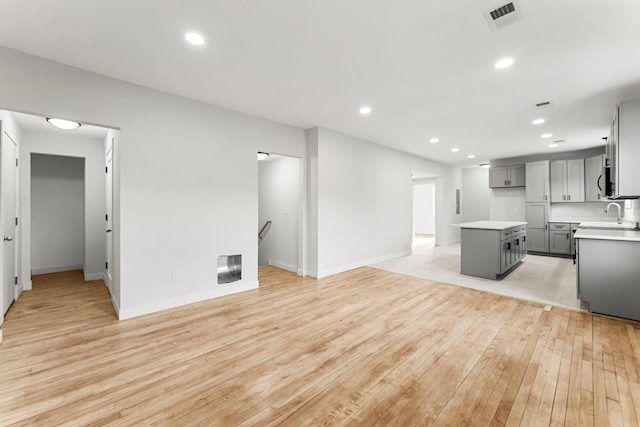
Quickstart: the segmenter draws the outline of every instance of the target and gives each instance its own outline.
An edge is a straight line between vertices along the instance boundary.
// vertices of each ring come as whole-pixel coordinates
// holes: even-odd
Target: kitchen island
[[[460,224],[461,230],[461,274],[492,279],[499,279],[519,264],[526,254],[526,228],[527,222],[503,221],[478,221]]]
[[[576,275],[577,297],[588,305],[588,311],[640,321],[640,231],[613,229],[578,229],[575,235],[576,241]]]

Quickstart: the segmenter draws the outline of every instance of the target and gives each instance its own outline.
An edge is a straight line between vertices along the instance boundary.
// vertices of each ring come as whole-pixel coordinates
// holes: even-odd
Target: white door
[[[15,259],[16,237],[15,233],[16,229],[16,198],[17,148],[15,142],[5,133],[0,122],[1,139],[0,143],[2,176],[1,195],[2,204],[1,221],[1,225],[3,238],[2,247],[2,313],[4,316],[15,297],[15,284],[16,278]]]
[[[113,224],[113,172],[112,168],[113,164],[113,137],[107,143],[105,147],[106,181],[105,179],[106,191],[106,253],[105,276],[106,284],[110,292],[113,293]]]

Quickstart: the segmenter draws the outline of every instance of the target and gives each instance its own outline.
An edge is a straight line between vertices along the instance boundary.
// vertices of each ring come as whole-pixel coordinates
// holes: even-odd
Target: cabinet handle
[[[570,197],[570,195],[567,195],[567,200],[571,200]]]
[[[563,200],[566,200],[566,195],[563,195]]]
[[[510,250],[511,248],[511,242],[507,243],[507,250]]]
[[[567,233],[567,237],[565,238],[569,239],[569,233]]]
[[[507,181],[505,179],[504,183],[505,187],[507,185]]]
[[[548,228],[548,224],[545,224],[545,230],[549,229]]]
[[[547,195],[544,195],[544,200],[547,200]]]

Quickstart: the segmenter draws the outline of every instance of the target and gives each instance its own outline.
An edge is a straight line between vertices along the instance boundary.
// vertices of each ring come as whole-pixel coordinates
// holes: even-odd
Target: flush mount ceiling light
[[[542,133],[541,138],[546,139],[551,138],[553,135],[550,133],[545,133],[547,134],[543,134]]]
[[[460,149],[456,147],[457,148],[452,148],[451,151],[454,152],[458,152]]]
[[[532,124],[537,125],[545,123],[545,119],[541,118],[537,119],[536,119],[532,121]]]
[[[476,157],[475,156],[474,154],[470,154],[466,156],[468,157],[467,158],[471,159]]]
[[[185,39],[190,43],[194,45],[202,45],[206,42],[205,41],[204,37],[199,34],[191,32],[185,34]]]
[[[480,164],[480,167],[484,169],[489,169],[491,167],[489,163],[483,163],[485,164]]]
[[[265,160],[269,157],[269,153],[263,152],[258,152],[257,154],[257,158],[259,161],[263,161]]]
[[[439,142],[439,138],[431,138],[429,142],[432,143],[437,143]]]
[[[558,147],[559,144],[557,143],[552,143],[547,146],[550,148],[554,148]]]
[[[495,68],[498,69],[502,69],[510,67],[514,63],[514,59],[512,58],[504,58],[495,63]]]
[[[77,128],[81,126],[81,124],[77,122],[70,121],[62,119],[50,118],[46,118],[46,121],[58,128],[64,130],[72,130]]]
[[[372,108],[368,106],[364,106],[360,108],[359,112],[363,115],[367,115],[371,113],[372,112]]]

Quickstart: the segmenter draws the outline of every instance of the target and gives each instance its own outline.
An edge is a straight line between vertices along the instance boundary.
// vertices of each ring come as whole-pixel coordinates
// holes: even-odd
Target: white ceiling
[[[499,0],[428,1],[406,0],[184,0],[178,1],[132,0],[38,0],[20,1],[0,0],[3,19],[0,28],[0,44],[87,70],[303,128],[321,126],[446,163],[461,166],[476,165],[487,160],[550,151],[540,134],[553,132],[553,139],[566,139],[558,150],[573,150],[603,144],[615,102],[640,97],[640,0],[519,0],[524,20],[492,33],[482,13],[508,2]],[[189,30],[202,33],[208,42],[202,47],[188,46],[182,35]],[[493,63],[506,56],[515,57],[515,64],[507,70],[494,70]],[[552,99],[554,107],[536,112],[533,104]],[[359,116],[358,109],[366,103],[374,110],[368,117]],[[548,120],[543,126],[531,126],[531,120],[541,116]],[[433,135],[440,138],[438,145],[427,142]],[[451,147],[459,147],[461,152],[451,153]]]
[[[82,124],[79,128],[72,130],[62,130],[55,127],[46,121],[45,117],[15,112],[11,112],[18,125],[23,132],[50,133],[62,134],[75,137],[96,138],[103,138],[106,136],[108,129],[92,125]]]

